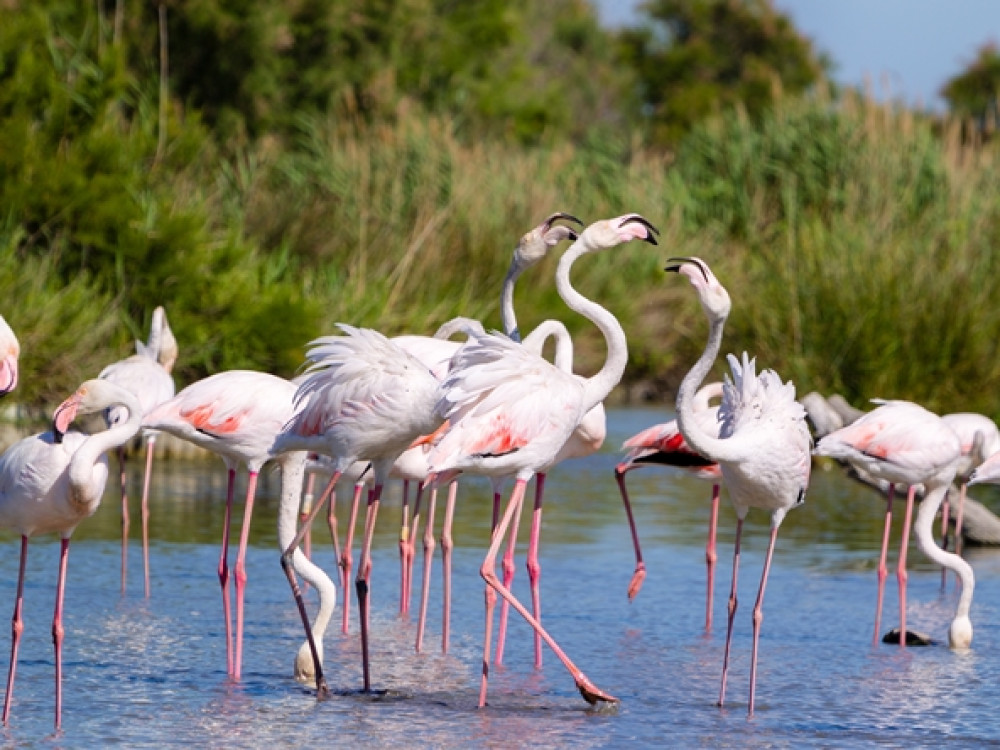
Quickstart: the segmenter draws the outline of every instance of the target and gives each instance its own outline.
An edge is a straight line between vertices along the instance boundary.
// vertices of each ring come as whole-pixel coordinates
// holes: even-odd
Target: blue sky
[[[1000,42],[1000,0],[773,0],[775,6],[792,18],[797,28],[812,39],[817,48],[826,52],[835,63],[834,80],[846,85],[862,85],[867,76],[878,99],[901,98],[910,103],[941,110],[944,104],[937,94],[947,79],[964,69],[982,45],[990,41]],[[593,0],[603,21],[614,26],[635,21],[638,0]]]

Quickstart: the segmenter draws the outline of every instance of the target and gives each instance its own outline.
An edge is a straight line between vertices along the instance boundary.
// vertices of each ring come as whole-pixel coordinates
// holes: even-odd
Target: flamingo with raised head
[[[175,388],[171,373],[178,354],[178,346],[161,305],[153,311],[149,338],[147,343],[136,341],[136,354],[105,367],[98,376],[123,387],[136,395],[144,414],[174,396]],[[156,439],[156,431],[146,430],[144,434],[145,442],[145,467],[141,505],[142,542],[144,573],[144,593],[147,598],[150,594],[148,528],[149,524],[148,494]],[[127,492],[125,447],[121,445],[117,450],[120,473],[122,534],[121,565],[121,593],[126,593],[127,575],[127,552],[130,521]],[[120,410],[109,410],[106,416],[110,425],[121,418]]]
[[[957,555],[943,551],[933,541],[930,527],[950,485],[961,457],[961,441],[942,418],[916,403],[900,400],[874,400],[879,406],[848,425],[820,438],[814,453],[848,463],[874,477],[890,483],[878,572],[879,585],[874,642],[878,643],[884,582],[887,576],[886,560],[894,484],[908,485],[907,501],[897,573],[900,601],[899,646],[906,646],[908,634],[906,627],[906,555],[916,485],[924,485],[925,492],[913,528],[920,548],[930,559],[955,572],[964,583],[958,610],[950,629],[950,641],[954,648],[966,648],[972,641],[972,626],[968,616],[974,582],[971,567]]]
[[[142,409],[135,396],[125,389],[107,381],[95,379],[84,383],[54,411],[52,430],[20,440],[0,456],[0,526],[22,535],[16,600],[12,622],[11,656],[2,716],[3,725],[7,725],[11,706],[20,637],[24,627],[22,613],[23,593],[29,538],[35,534],[58,533],[62,537],[52,630],[55,653],[55,727],[61,726],[62,686],[63,604],[70,538],[77,525],[96,511],[103,493],[108,473],[105,452],[131,439],[139,429]],[[128,414],[108,430],[89,435],[67,429],[76,417],[100,412],[111,407],[122,407]]]
[[[143,418],[142,427],[169,433],[214,453],[222,459],[228,470],[227,492],[218,575],[222,591],[226,636],[227,672],[236,681],[241,677],[245,589],[247,581],[245,560],[259,470],[267,461],[274,460],[281,464],[283,476],[291,464],[303,458],[275,449],[275,438],[295,413],[296,386],[290,381],[268,373],[243,370],[232,370],[216,374],[187,386],[172,398],[156,407]],[[248,481],[237,558],[233,572],[236,603],[236,626],[234,639],[229,585],[230,573],[228,560],[229,532],[237,467],[247,465]]]
[[[729,295],[705,262],[697,258],[674,258],[665,269],[685,275],[694,288],[710,325],[707,348],[681,382],[677,396],[677,423],[684,440],[699,454],[718,463],[737,516],[732,581],[728,610],[728,623],[719,700],[720,707],[724,702],[733,625],[737,606],[737,580],[743,523],[750,508],[759,508],[771,513],[771,531],[757,598],[753,612],[753,638],[748,716],[753,716],[756,685],[757,661],[763,599],[779,527],[788,511],[804,502],[810,476],[811,438],[805,419],[805,410],[795,399],[795,387],[790,381],[784,384],[773,370],[764,370],[757,376],[754,361],[745,352],[740,360],[728,355],[732,376],[726,379],[719,415],[721,427],[717,435],[703,429],[694,408],[694,394],[706,377],[719,352],[725,323],[731,307]]]
[[[707,583],[705,631],[712,630],[714,578],[717,557],[716,545],[718,513],[720,500],[721,470],[718,463],[704,457],[691,449],[680,432],[675,419],[645,429],[625,441],[623,447],[630,450],[615,469],[615,475],[629,523],[636,557],[636,566],[627,590],[628,600],[632,601],[639,592],[646,575],[638,534],[625,481],[626,472],[643,466],[662,465],[681,468],[696,477],[712,483],[709,526],[706,548]],[[702,431],[718,436],[721,425],[718,419],[718,406],[712,406],[711,401],[722,396],[724,383],[714,382],[701,387],[694,395],[693,410],[699,420]]]
[[[609,354],[600,372],[585,380],[562,370],[503,335],[474,334],[458,353],[442,388],[437,410],[451,425],[441,435],[429,457],[434,482],[464,470],[492,477],[515,477],[514,488],[503,515],[493,530],[490,547],[479,572],[487,584],[483,669],[479,705],[485,706],[489,670],[493,615],[497,592],[514,607],[549,645],[573,677],[583,697],[590,703],[618,700],[598,688],[573,663],[538,621],[496,576],[496,558],[513,517],[522,503],[527,482],[536,474],[548,470],[586,414],[603,401],[622,376],[627,360],[627,343],[623,329],[611,313],[573,289],[569,276],[572,266],[579,257],[639,238],[655,244],[653,225],[635,213],[593,223],[583,231],[559,261],[556,276],[557,289],[569,307],[594,322],[604,335]]]

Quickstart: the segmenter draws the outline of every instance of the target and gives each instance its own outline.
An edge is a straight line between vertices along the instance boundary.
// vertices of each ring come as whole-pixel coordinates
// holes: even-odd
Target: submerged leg
[[[646,575],[645,565],[642,558],[641,547],[628,493],[625,484],[625,476],[627,469],[621,464],[615,469],[615,478],[618,484],[630,529],[633,541],[636,561],[636,566],[627,591],[629,601],[631,602],[639,592]]]
[[[592,704],[600,701],[617,702],[616,698],[600,690],[576,666],[568,657],[553,638],[548,634],[523,605],[497,578],[495,570],[496,557],[512,518],[523,498],[526,483],[523,479],[518,479],[502,520],[494,531],[490,548],[480,570],[481,575],[491,589],[508,601],[541,636],[557,656],[573,677],[577,687],[586,701]],[[484,651],[483,676],[480,695],[480,706],[485,706],[489,657],[489,642],[492,614],[489,610],[489,599],[487,599],[487,630],[486,647]]]
[[[62,691],[62,646],[64,638],[64,630],[62,622],[64,595],[67,568],[69,539],[64,537],[61,541],[61,547],[59,569],[54,614],[52,626],[52,632],[55,655],[55,728],[59,729],[61,725]]]
[[[146,460],[141,503],[141,516],[144,574],[144,592],[147,599],[150,595],[149,546],[149,507],[148,500],[156,438],[155,434],[151,434],[146,441]]]
[[[122,538],[121,561],[121,595],[126,594],[127,572],[127,558],[130,523],[127,490],[126,460],[124,446],[119,446],[117,452],[120,474],[121,502],[121,520]]]
[[[763,618],[762,605],[779,526],[773,525],[771,529],[770,537],[757,598],[753,612],[753,640],[751,662],[751,672],[750,693],[748,711],[748,717],[753,717],[754,708],[757,667],[758,648],[760,628]]]
[[[451,567],[453,546],[452,528],[457,490],[457,482],[453,480],[449,484],[445,515],[442,527],[441,543],[443,571],[442,653],[447,653],[449,648],[451,595]]]
[[[899,591],[900,621],[900,647],[906,647],[906,590],[908,576],[906,566],[908,543],[912,519],[912,513],[915,495],[915,487],[910,485],[907,495],[907,501],[902,534],[900,552],[897,570],[897,576]]]
[[[235,468],[228,468],[227,495],[224,516],[223,533],[218,572],[222,593],[225,624],[226,650],[227,656],[227,675],[234,676],[234,660],[231,604],[229,592],[229,574],[228,557],[229,535],[235,480]]]
[[[501,562],[501,566],[503,574],[503,585],[510,590],[515,574],[514,557],[515,553],[523,500],[519,498],[519,505],[512,518],[507,548]],[[494,663],[498,665],[502,664],[506,635],[507,624],[509,612],[509,603],[506,599],[501,603],[497,642],[497,648]]]
[[[417,653],[421,653],[427,612],[434,549],[436,545],[433,533],[436,507],[437,488],[436,484],[431,488],[428,503],[427,516],[423,538],[424,560],[422,578],[421,600],[416,638],[416,645],[415,649]]]
[[[728,667],[735,614],[738,608],[737,587],[741,538],[743,526],[743,518],[738,518],[735,537],[731,589],[728,604],[728,618],[727,633],[725,645],[720,692],[718,703],[720,707],[724,705],[724,700],[727,683]]]
[[[339,562],[341,569],[341,577],[343,596],[342,633],[346,635],[349,631],[350,597],[346,594],[350,589],[350,580],[353,563],[352,551],[354,534],[360,502],[360,498],[365,484],[360,481],[355,484],[352,499],[352,503],[343,551]]]
[[[23,592],[28,544],[28,536],[21,535],[21,547],[18,579],[15,603],[12,619],[11,653],[6,691],[4,701],[2,719],[3,725],[7,727],[10,711],[20,638],[24,628],[23,619]]]
[[[369,494],[363,543],[355,585],[358,599],[361,637],[364,692],[371,692],[371,685],[369,647],[370,605],[371,549],[375,523],[377,517],[382,485],[377,483]]]
[[[716,549],[718,514],[720,502],[720,484],[713,484],[708,536],[706,547],[707,582],[706,603],[706,613],[705,628],[706,632],[710,632],[712,627],[713,611],[714,578],[717,559],[717,553]]]
[[[885,583],[888,575],[887,562],[887,554],[889,538],[891,530],[892,506],[894,497],[895,485],[890,483],[887,494],[887,500],[880,557],[877,569],[877,596],[875,626],[873,640],[873,645],[877,645],[880,641],[881,617]]]
[[[249,471],[243,521],[241,531],[235,573],[236,611],[235,667],[234,678],[239,679],[241,675],[243,632],[244,628],[244,603],[247,578],[245,562],[258,475],[258,471]]]
[[[532,613],[537,622],[541,623],[540,583],[541,569],[538,554],[540,539],[540,534],[545,477],[545,473],[537,473],[536,478],[536,491],[526,564],[529,577],[532,600]],[[535,669],[542,669],[542,641],[540,635],[536,630],[535,635]]]

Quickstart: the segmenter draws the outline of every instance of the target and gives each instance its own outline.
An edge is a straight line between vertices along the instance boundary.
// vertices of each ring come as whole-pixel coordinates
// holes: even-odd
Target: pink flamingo
[[[108,473],[106,451],[131,439],[139,429],[142,409],[133,394],[110,382],[94,379],[84,383],[55,410],[52,431],[26,438],[12,445],[0,458],[0,526],[21,534],[21,548],[16,600],[12,622],[11,656],[2,716],[3,725],[8,725],[20,637],[24,627],[22,609],[28,542],[32,535],[56,532],[61,535],[61,548],[52,631],[55,651],[56,688],[55,701],[55,728],[61,725],[62,687],[63,602],[70,537],[78,524],[96,511],[102,496]],[[121,407],[129,413],[109,429],[92,435],[67,431],[75,417],[96,413],[110,407]]]
[[[848,463],[874,477],[889,483],[882,544],[877,574],[878,578],[877,607],[873,643],[878,643],[884,586],[887,575],[886,560],[895,484],[908,485],[907,500],[897,572],[900,606],[900,646],[905,646],[908,636],[906,628],[906,559],[916,485],[923,484],[927,492],[921,504],[920,514],[925,514],[924,507],[933,505],[932,519],[947,491],[961,455],[961,445],[958,437],[939,416],[914,403],[900,400],[887,401],[876,400],[879,406],[848,425],[824,436],[816,445],[815,453]],[[936,551],[929,558],[947,554],[932,544]],[[953,567],[953,554],[946,557],[947,567]],[[962,633],[956,633],[958,641],[965,639]]]
[[[646,574],[638,536],[625,483],[625,476],[628,471],[645,465],[664,465],[682,468],[698,478],[713,482],[708,537],[706,548],[707,584],[705,630],[710,631],[712,627],[714,575],[717,558],[716,545],[717,525],[720,496],[721,469],[718,463],[705,458],[692,450],[680,433],[676,419],[665,423],[654,425],[636,434],[623,443],[630,451],[616,467],[615,474],[631,530],[636,558],[636,567],[627,591],[629,602],[638,594]],[[722,396],[724,386],[720,381],[700,387],[693,399],[693,410],[699,421],[701,431],[717,437],[719,433],[718,406],[711,406],[711,400]]]
[[[743,524],[750,507],[771,512],[771,532],[753,617],[753,639],[748,717],[753,715],[756,685],[758,646],[764,593],[779,527],[788,511],[803,502],[809,483],[811,438],[805,419],[805,410],[795,399],[795,388],[791,382],[784,383],[772,369],[755,374],[755,362],[744,353],[741,361],[729,354],[732,379],[727,379],[719,412],[721,428],[718,434],[703,430],[693,407],[693,394],[704,380],[720,349],[724,325],[731,307],[729,295],[705,263],[698,258],[676,258],[665,269],[683,274],[692,284],[710,324],[708,343],[704,352],[681,382],[676,403],[678,427],[686,442],[699,454],[718,463],[737,516],[732,581],[719,703],[724,702],[733,625],[737,604],[737,580]]]
[[[434,482],[465,470],[493,477],[515,476],[514,489],[501,520],[495,525],[489,550],[479,572],[487,584],[483,669],[479,705],[485,706],[489,668],[493,614],[497,592],[510,603],[543,638],[571,674],[587,702],[618,700],[599,689],[574,665],[552,637],[496,576],[495,563],[499,548],[524,495],[526,484],[537,473],[547,471],[585,415],[602,401],[621,378],[627,361],[627,343],[621,326],[610,312],[579,294],[570,284],[569,275],[573,263],[581,256],[639,238],[655,244],[652,225],[636,213],[594,223],[585,229],[559,261],[556,277],[557,289],[570,308],[594,322],[604,335],[609,351],[605,364],[594,377],[583,379],[561,370],[505,336],[475,334],[459,352],[443,387],[437,410],[450,424],[428,457]]]
[[[18,380],[18,360],[20,353],[20,345],[14,332],[4,318],[0,315],[0,396],[6,395],[16,387]]]
[[[369,652],[369,597],[371,569],[371,545],[382,489],[397,458],[419,437],[433,432],[441,423],[434,410],[438,381],[426,366],[377,331],[339,324],[344,336],[321,337],[313,342],[307,356],[311,364],[296,397],[301,409],[274,443],[277,450],[303,450],[328,455],[334,459],[334,471],[329,483],[305,523],[285,550],[283,558],[288,561],[301,542],[309,525],[322,508],[342,474],[357,460],[366,460],[372,463],[373,487],[369,493],[363,544],[356,582],[361,632],[364,691],[371,692]],[[311,630],[308,621],[303,617],[303,625],[307,633]]]
[[[241,674],[245,587],[247,582],[245,559],[258,475],[262,465],[273,459],[281,465],[283,474],[288,471],[290,463],[305,459],[276,449],[274,445],[276,436],[295,413],[296,386],[288,380],[263,372],[234,370],[216,374],[187,386],[171,399],[157,406],[143,418],[142,427],[169,433],[195,444],[221,457],[228,470],[227,492],[220,559],[218,571],[222,592],[227,648],[227,672],[234,679],[240,679]],[[234,571],[236,600],[236,628],[234,645],[229,587],[228,545],[236,472],[241,463],[248,467],[248,481],[238,554]],[[301,482],[298,491],[301,496]]]
[[[963,517],[966,492],[971,472],[987,458],[1000,450],[1000,431],[994,421],[982,414],[966,412],[942,415],[942,419],[960,438],[962,455],[956,467],[956,478],[959,482],[959,499],[955,519],[955,553],[961,555]],[[942,548],[947,550],[948,540],[949,500],[946,494],[942,507]],[[945,569],[942,567],[942,587],[945,582]]]
[[[178,355],[178,347],[167,320],[164,308],[160,306],[153,311],[149,341],[145,344],[136,340],[136,354],[107,366],[97,376],[115,383],[127,389],[137,397],[144,414],[175,395],[175,386],[170,373]],[[146,446],[146,458],[141,507],[142,539],[144,571],[144,591],[147,598],[150,594],[148,529],[149,516],[148,495],[156,438],[156,432],[146,430],[144,434]],[[117,451],[120,471],[122,527],[121,572],[121,593],[126,592],[129,515],[126,482],[126,465],[125,446],[120,446]],[[121,417],[119,411],[112,410],[106,415],[110,424]]]

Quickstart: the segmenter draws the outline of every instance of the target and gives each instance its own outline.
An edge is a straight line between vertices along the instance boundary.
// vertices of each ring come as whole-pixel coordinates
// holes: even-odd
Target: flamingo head
[[[956,650],[965,650],[970,648],[973,636],[973,629],[970,617],[962,615],[955,618],[951,624],[949,631],[949,647]]]
[[[727,291],[714,275],[706,263],[697,257],[685,258],[670,258],[665,270],[679,273],[687,277],[698,294],[703,309],[710,319],[723,319],[728,315],[731,308],[731,301]]]
[[[576,240],[578,235],[573,228],[556,223],[559,219],[582,225],[582,221],[567,213],[558,212],[552,214],[540,224],[522,236],[515,249],[511,269],[520,272],[539,262],[545,257],[549,250],[563,240]]]
[[[316,672],[311,650],[307,641],[302,645],[296,655],[293,673],[294,679],[298,682],[312,688],[316,688]],[[316,645],[321,664],[323,659],[322,642],[317,640]]]
[[[53,414],[53,426],[54,442],[61,443],[72,422],[78,417],[101,412],[112,406],[123,405],[130,409],[139,408],[135,398],[120,386],[103,379],[91,379],[79,386],[77,390],[57,407]]]

